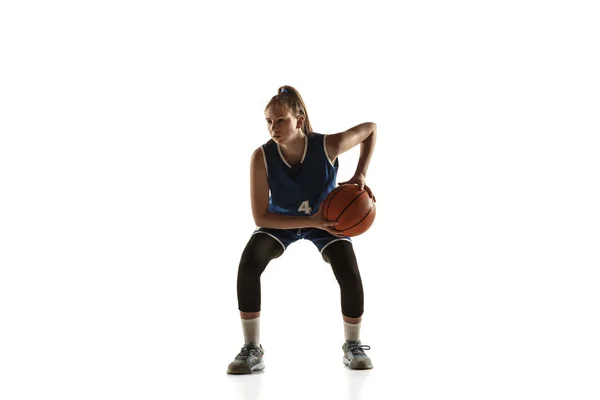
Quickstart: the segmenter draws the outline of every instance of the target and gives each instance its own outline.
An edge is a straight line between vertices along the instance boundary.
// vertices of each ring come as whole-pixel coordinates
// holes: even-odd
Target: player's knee
[[[239,273],[251,273],[257,271],[261,263],[259,258],[252,254],[244,253],[240,260],[238,268]]]
[[[265,241],[264,235],[254,235],[249,242],[242,254],[239,265],[239,273],[244,274],[262,274],[268,263],[274,258],[280,255],[281,249],[271,243]]]
[[[248,282],[253,281],[259,278],[266,267],[267,263],[257,258],[253,257],[242,257],[239,264],[238,271],[238,283]]]

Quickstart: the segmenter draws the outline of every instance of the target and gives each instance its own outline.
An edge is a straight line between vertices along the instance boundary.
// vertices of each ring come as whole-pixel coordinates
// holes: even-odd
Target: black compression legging
[[[238,307],[241,312],[260,312],[261,300],[260,277],[270,261],[280,256],[283,252],[282,246],[274,238],[265,234],[259,233],[251,236],[242,254],[238,271],[237,283]],[[323,258],[330,263],[341,290],[341,306],[343,315],[352,318],[359,318],[363,313],[364,298],[362,282],[352,244],[344,239],[328,245],[323,252]]]

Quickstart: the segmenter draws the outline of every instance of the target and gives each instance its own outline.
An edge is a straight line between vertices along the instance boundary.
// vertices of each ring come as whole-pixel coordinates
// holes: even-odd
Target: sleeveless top
[[[290,166],[285,159],[279,145],[271,139],[261,146],[265,161],[270,192],[269,203],[269,211],[294,216],[306,216],[316,214],[321,203],[336,186],[336,178],[339,165],[338,158],[332,165],[325,147],[325,134],[314,133],[305,139],[305,150],[302,160],[298,165]]]

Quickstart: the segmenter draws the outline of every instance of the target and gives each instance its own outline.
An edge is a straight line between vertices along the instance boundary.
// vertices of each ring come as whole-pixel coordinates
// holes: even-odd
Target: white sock
[[[261,344],[260,343],[260,317],[252,319],[241,319],[242,323],[243,333],[245,342],[247,343],[251,342],[257,345]]]
[[[360,329],[361,323],[356,324],[352,324],[345,321],[344,322],[344,326],[345,340],[348,341],[359,341],[360,339]]]

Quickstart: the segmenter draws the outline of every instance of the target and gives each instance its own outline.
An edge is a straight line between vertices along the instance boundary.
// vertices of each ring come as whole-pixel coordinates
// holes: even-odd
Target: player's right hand
[[[334,228],[339,223],[336,221],[329,221],[323,216],[322,211],[322,206],[316,213],[310,217],[313,221],[313,227],[325,230],[331,234],[337,237],[341,237],[346,236],[340,231]]]

